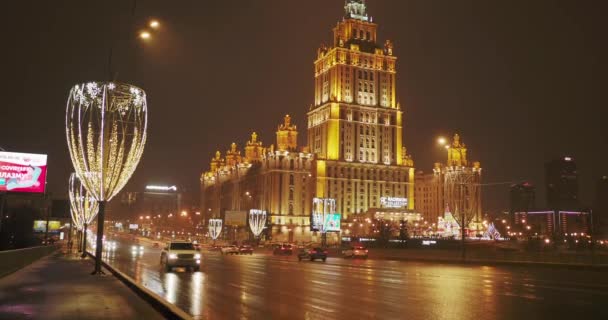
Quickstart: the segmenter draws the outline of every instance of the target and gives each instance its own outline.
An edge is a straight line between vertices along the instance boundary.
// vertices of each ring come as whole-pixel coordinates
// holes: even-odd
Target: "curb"
[[[474,259],[462,261],[463,260],[443,259],[432,259],[419,258],[397,257],[375,257],[370,259],[379,260],[404,261],[435,263],[450,264],[473,265],[503,265],[529,267],[555,267],[569,269],[594,270],[595,271],[608,271],[608,265],[597,265],[575,264],[559,263],[541,262],[519,261],[489,260],[482,260]]]
[[[102,266],[106,269],[144,300],[165,317],[168,319],[183,320],[192,320],[192,317],[177,307],[165,301],[165,300],[155,293],[141,285],[137,284],[132,278],[114,268],[102,260]],[[88,252],[86,253],[90,258],[95,259],[95,256]]]

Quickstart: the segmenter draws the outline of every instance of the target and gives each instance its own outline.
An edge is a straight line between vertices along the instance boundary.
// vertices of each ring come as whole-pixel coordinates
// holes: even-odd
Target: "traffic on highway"
[[[501,319],[575,316],[583,310],[591,312],[595,315],[608,315],[600,303],[608,297],[608,280],[598,272],[522,267],[499,267],[420,263],[366,259],[367,248],[353,247],[334,255],[321,248],[305,249],[282,245],[266,248],[252,248],[242,253],[238,246],[204,247],[197,249],[186,241],[161,243],[152,240],[116,235],[104,253],[104,259],[114,267],[130,276],[137,282],[198,319],[403,319],[407,314],[415,318],[436,319],[464,318],[489,319]],[[172,251],[177,249],[175,263],[171,262]],[[184,264],[182,258],[184,254],[188,255]],[[363,259],[354,259],[357,255]]]

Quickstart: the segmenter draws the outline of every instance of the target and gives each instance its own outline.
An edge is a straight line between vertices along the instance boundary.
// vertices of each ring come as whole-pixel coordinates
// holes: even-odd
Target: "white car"
[[[226,246],[221,248],[221,253],[224,254],[239,254],[239,252],[240,252],[238,247],[234,245],[229,245],[231,246]]]
[[[367,259],[368,255],[368,251],[365,247],[359,246],[353,246],[355,247],[350,247],[342,251],[343,256],[346,257],[352,258],[359,257]]]
[[[202,257],[199,251],[195,249],[193,243],[188,241],[170,241],[163,249],[161,253],[160,263],[163,265],[166,271],[171,271],[173,267],[180,267],[191,268],[195,271],[199,271]]]

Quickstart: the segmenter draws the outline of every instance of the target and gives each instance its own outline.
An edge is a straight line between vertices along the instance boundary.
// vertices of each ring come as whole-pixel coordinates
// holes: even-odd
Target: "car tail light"
[[[309,253],[309,254],[313,254],[316,252],[314,250],[310,250]]]
[[[365,252],[368,253],[368,250],[366,248]]]

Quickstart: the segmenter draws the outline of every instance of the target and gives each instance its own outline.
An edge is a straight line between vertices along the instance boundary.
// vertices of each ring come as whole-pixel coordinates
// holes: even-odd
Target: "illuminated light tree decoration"
[[[101,259],[105,204],[113,198],[127,183],[135,170],[142,156],[146,139],[147,119],[147,110],[146,95],[143,90],[132,85],[114,82],[89,82],[74,86],[69,93],[66,112],[66,135],[70,156],[76,173],[89,193],[99,204],[99,209],[97,227],[95,274],[103,273],[101,269]]]
[[[266,215],[267,217],[266,211],[257,209],[251,209],[249,212],[249,225],[251,230],[253,234],[256,238],[261,234],[265,227],[266,223]]]
[[[209,219],[208,223],[209,233],[209,234],[214,241],[218,238],[221,233],[222,229],[222,224],[223,224],[221,219]]]
[[[98,212],[99,206],[97,201],[93,198],[82,184],[76,173],[71,173],[69,180],[69,190],[68,190],[72,220],[74,226],[82,232],[82,258],[86,257],[86,239],[87,227],[94,219]]]

